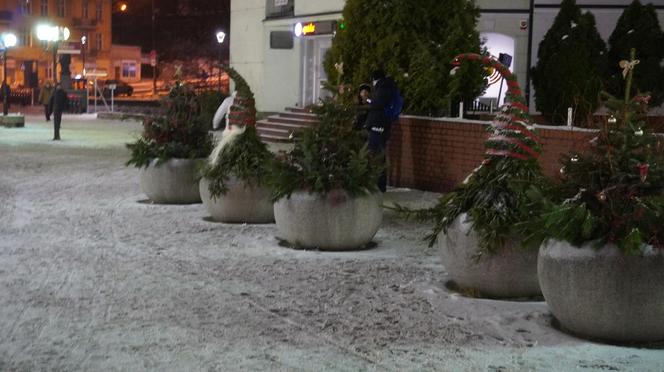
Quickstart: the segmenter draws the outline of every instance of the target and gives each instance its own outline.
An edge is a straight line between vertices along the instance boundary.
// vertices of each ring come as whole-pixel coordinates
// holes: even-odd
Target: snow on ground
[[[38,116],[28,116],[26,128],[0,129],[0,370],[245,371],[265,370],[414,371],[664,371],[664,351],[658,348],[611,346],[578,339],[554,329],[545,303],[537,301],[499,301],[464,297],[445,288],[446,272],[437,253],[420,240],[430,227],[403,221],[387,210],[373,250],[337,253],[295,250],[278,246],[275,225],[237,225],[208,222],[203,205],[171,206],[148,204],[140,191],[136,169],[124,167],[128,154],[123,144],[138,135],[139,123],[97,120],[90,116],[64,116],[61,142],[52,142],[52,129]],[[412,206],[430,205],[438,195],[412,190],[392,189],[385,198]]]

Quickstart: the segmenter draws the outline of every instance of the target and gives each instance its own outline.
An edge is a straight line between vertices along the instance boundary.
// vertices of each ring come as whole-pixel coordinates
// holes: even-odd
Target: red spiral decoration
[[[464,53],[456,56],[452,62],[453,66],[459,66],[465,61],[478,61],[486,67],[492,67],[506,80],[507,84],[506,102],[500,107],[500,113],[493,119],[491,128],[492,134],[486,142],[487,149],[485,154],[490,157],[509,157],[522,160],[537,159],[541,151],[540,147],[541,141],[530,128],[529,110],[516,77],[507,67],[494,58],[473,53]]]

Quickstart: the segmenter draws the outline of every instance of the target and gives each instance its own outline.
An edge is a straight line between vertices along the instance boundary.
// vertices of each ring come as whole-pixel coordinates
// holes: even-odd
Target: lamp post
[[[88,36],[84,35],[81,38],[81,44],[82,62],[83,66],[82,67],[82,74],[83,78],[85,78],[86,72],[86,68],[85,64],[86,60],[86,49],[87,37]]]
[[[14,47],[17,43],[17,38],[15,34],[11,33],[4,33],[1,35],[3,50],[3,81],[2,85],[3,91],[2,90],[3,100],[3,116],[8,116],[8,97],[9,89],[7,89],[7,53],[9,48]]]
[[[222,58],[223,60],[223,48],[221,47],[224,41],[226,35],[224,31],[219,31],[216,33],[217,43],[218,41],[220,47],[219,50],[219,61],[220,65],[219,70],[219,79],[218,81],[219,89],[221,92],[221,84],[222,70],[221,66],[223,63]]]
[[[53,77],[55,84],[58,81],[57,76],[57,57],[58,41],[67,41],[71,33],[67,27],[63,27],[47,25],[37,25],[37,38],[42,41],[52,42],[53,70]]]

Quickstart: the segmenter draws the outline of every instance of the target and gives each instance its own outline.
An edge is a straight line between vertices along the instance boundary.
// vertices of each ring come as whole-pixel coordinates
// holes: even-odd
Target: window
[[[294,15],[294,0],[266,0],[266,18],[271,18],[288,17]]]
[[[30,28],[24,27],[22,27],[19,32],[18,39],[17,41],[19,45],[26,46],[31,46],[31,35]]]
[[[103,35],[100,33],[96,33],[95,38],[95,48],[98,52],[99,51],[102,49],[103,45]]]
[[[98,21],[102,21],[103,9],[103,3],[102,1],[98,1],[96,4],[96,20]]]
[[[25,14],[28,15],[32,13],[32,0],[20,0],[19,3],[19,7],[20,5],[19,11],[21,14]]]
[[[46,75],[47,79],[52,80],[53,80],[53,71],[52,66],[50,63],[49,66],[46,67]]]
[[[82,3],[82,17],[83,19],[87,19],[88,18],[89,10],[89,5],[87,0],[83,0]]]
[[[65,0],[56,0],[57,16],[60,17],[65,17]]]
[[[122,72],[121,74],[122,78],[134,78],[136,77],[137,65],[135,61],[129,61],[127,62],[123,61],[122,64]]]
[[[40,6],[41,10],[41,16],[48,16],[48,0],[41,0]]]
[[[290,31],[271,31],[270,34],[270,49],[293,49],[294,44],[293,37],[293,33]]]

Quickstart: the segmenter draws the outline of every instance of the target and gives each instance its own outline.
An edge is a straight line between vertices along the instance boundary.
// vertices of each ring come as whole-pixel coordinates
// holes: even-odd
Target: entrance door
[[[327,52],[331,47],[332,40],[331,37],[312,37],[303,39],[303,64],[302,69],[303,73],[302,84],[302,102],[303,106],[315,104],[321,99],[331,95],[331,93],[323,89],[323,84],[328,78],[324,69],[324,59]]]

